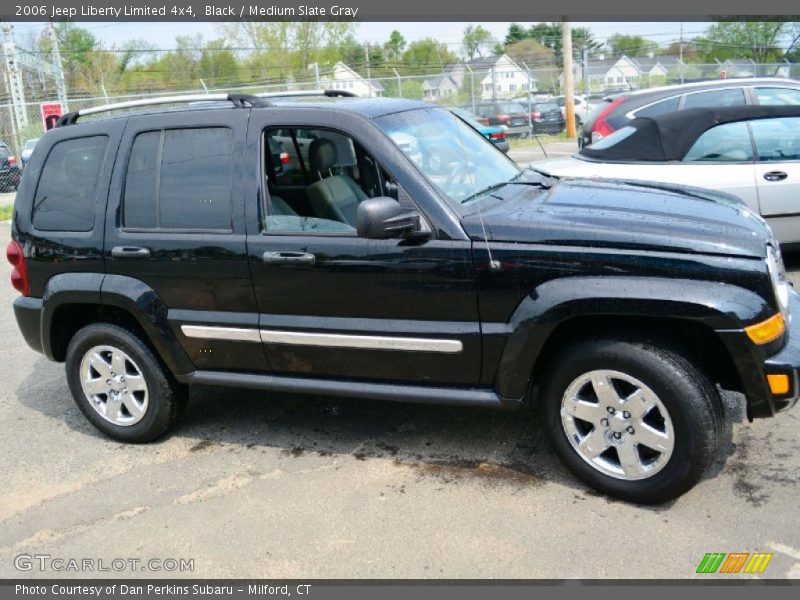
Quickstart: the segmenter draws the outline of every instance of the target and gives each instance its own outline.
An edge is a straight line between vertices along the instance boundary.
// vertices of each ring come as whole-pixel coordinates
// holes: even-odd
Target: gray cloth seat
[[[368,197],[352,178],[345,174],[333,175],[332,168],[338,164],[338,153],[336,145],[330,140],[325,138],[317,138],[309,145],[309,160],[311,172],[321,179],[308,186],[306,191],[312,209],[316,217],[346,223],[355,227],[357,218],[357,211],[359,203]]]

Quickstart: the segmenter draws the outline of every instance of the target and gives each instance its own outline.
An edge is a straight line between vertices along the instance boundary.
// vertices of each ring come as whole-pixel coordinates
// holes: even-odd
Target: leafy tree
[[[491,33],[481,25],[468,25],[463,32],[463,36],[464,52],[468,59],[474,59],[476,54],[482,58],[484,54],[495,41]]]
[[[506,46],[505,51],[512,59],[518,63],[524,63],[531,67],[555,66],[557,62],[553,51],[534,39],[528,38]]]
[[[612,55],[617,56],[625,55],[629,57],[645,56],[650,53],[655,53],[658,49],[658,44],[639,35],[615,34],[608,38],[606,43],[608,48]]]
[[[236,56],[224,40],[219,39],[208,42],[201,52],[200,58],[198,62],[197,71],[198,77],[203,79],[208,84],[210,83],[219,85],[225,81],[230,81],[238,75],[238,62]]]
[[[394,61],[399,61],[402,57],[402,55],[406,47],[406,40],[398,30],[393,30],[390,35],[389,40],[384,45],[384,53],[387,60]]]
[[[781,58],[783,54],[781,47],[781,39],[784,34],[794,30],[795,24],[791,24],[784,21],[720,21],[710,26],[704,37],[698,43],[704,56],[708,60],[716,59],[721,60],[737,58],[751,59],[757,63],[773,62]]]
[[[541,22],[527,29],[516,23],[511,23],[506,39],[506,45],[526,39],[534,39],[544,46],[550,49],[557,55],[561,55],[563,35],[563,24],[559,22]],[[585,47],[592,53],[600,49],[603,45],[595,39],[590,29],[583,27],[572,27],[571,32],[573,50],[578,51]]]
[[[454,53],[450,51],[446,45],[436,41],[429,37],[424,39],[412,42],[403,55],[403,61],[407,72],[423,74],[441,70],[447,66],[457,62],[458,58]]]

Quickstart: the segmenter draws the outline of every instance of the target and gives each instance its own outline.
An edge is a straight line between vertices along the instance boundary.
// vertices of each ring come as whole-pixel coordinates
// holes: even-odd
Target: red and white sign
[[[59,119],[63,114],[63,107],[61,103],[55,102],[51,103],[41,103],[40,108],[44,130],[47,131],[54,128]]]

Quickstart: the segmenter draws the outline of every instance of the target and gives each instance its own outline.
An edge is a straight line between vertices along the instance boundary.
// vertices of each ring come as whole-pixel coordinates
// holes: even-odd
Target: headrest
[[[310,168],[313,174],[320,174],[332,168],[337,164],[338,158],[338,154],[336,146],[330,139],[324,138],[317,138],[310,143],[309,150],[309,158]]]

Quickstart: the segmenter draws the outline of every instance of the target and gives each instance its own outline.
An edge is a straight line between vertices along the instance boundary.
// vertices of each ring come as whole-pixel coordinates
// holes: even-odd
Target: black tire
[[[128,330],[116,325],[105,323],[96,323],[83,328],[74,335],[68,346],[65,363],[68,383],[75,402],[89,421],[102,432],[115,440],[131,443],[145,443],[153,441],[165,434],[185,410],[188,395],[186,387],[178,385],[167,372],[147,345],[139,337]],[[147,385],[148,403],[141,420],[130,426],[117,425],[103,418],[93,407],[83,390],[81,383],[80,366],[84,356],[91,348],[102,345],[117,347],[135,361]]]
[[[628,501],[645,504],[662,503],[676,498],[691,488],[715,459],[722,439],[723,407],[717,389],[701,371],[679,350],[658,342],[615,339],[596,339],[575,344],[562,351],[549,366],[549,375],[543,385],[541,399],[546,430],[558,455],[577,476],[599,491]],[[585,460],[572,445],[562,424],[561,411],[562,399],[570,384],[582,375],[595,370],[612,370],[631,376],[649,387],[665,407],[674,428],[674,443],[671,456],[661,470],[643,479],[629,480],[616,478],[603,472]]]

